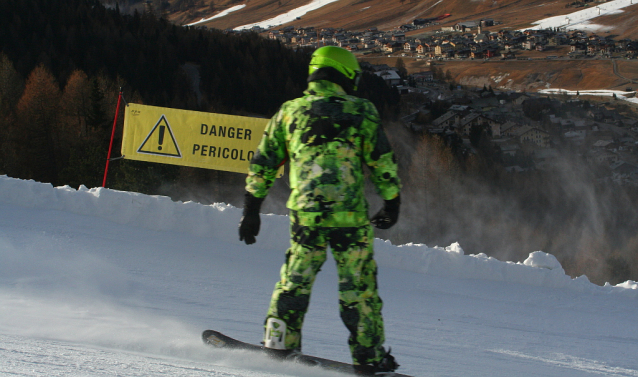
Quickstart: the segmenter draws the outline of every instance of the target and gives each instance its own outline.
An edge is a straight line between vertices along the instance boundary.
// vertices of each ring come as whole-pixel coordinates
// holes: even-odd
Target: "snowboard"
[[[205,344],[217,348],[222,348],[234,350],[243,350],[259,352],[264,352],[263,346],[240,341],[213,330],[207,330],[202,333],[202,339]],[[309,366],[322,368],[327,370],[339,372],[352,375],[356,375],[352,365],[347,363],[302,354],[296,355],[292,358],[284,359],[285,362],[294,362]],[[410,376],[394,372],[381,374],[388,377],[412,377]]]

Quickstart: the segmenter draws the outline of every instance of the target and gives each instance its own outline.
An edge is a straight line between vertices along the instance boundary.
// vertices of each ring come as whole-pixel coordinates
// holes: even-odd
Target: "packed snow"
[[[237,5],[220,12],[214,16],[205,19],[203,18],[199,21],[186,25],[188,26],[196,26],[202,24],[203,24],[212,20],[223,17],[231,13],[239,10],[244,8],[247,4],[240,4],[242,5]]]
[[[314,368],[271,361],[260,355],[211,349],[200,343],[201,330],[212,328],[246,341],[259,343],[269,299],[288,245],[288,217],[262,214],[262,228],[255,245],[247,246],[237,240],[237,225],[242,211],[226,204],[203,205],[193,202],[174,202],[170,198],[101,188],[70,188],[0,176],[0,375],[25,376],[59,375],[74,376],[339,376]],[[483,254],[474,255],[457,243],[442,248],[417,244],[395,245],[377,238],[375,248],[379,269],[380,294],[384,301],[387,341],[401,365],[400,372],[416,376],[638,376],[638,316],[638,283],[630,281],[617,285],[596,286],[584,276],[569,278],[553,255],[533,250],[525,261],[500,261]],[[347,334],[338,314],[337,279],[334,263],[330,258],[316,281],[304,329],[304,353],[349,362]]]
[[[604,26],[593,23],[591,20],[601,16],[614,14],[622,12],[622,9],[632,5],[638,4],[638,0],[616,0],[604,3],[591,4],[587,7],[581,10],[565,15],[555,16],[540,20],[533,23],[535,26],[528,28],[538,30],[563,27],[568,30],[576,30],[590,31],[613,30],[613,26]]]
[[[264,21],[240,26],[233,30],[239,30],[250,29],[254,27],[268,28],[284,24],[292,21],[303,16],[309,12],[316,10],[329,4],[339,0],[312,0],[310,3],[281,14],[277,16]]]
[[[629,91],[607,90],[572,90],[560,89],[543,89],[538,91],[538,93],[545,94],[564,94],[572,96],[582,95],[583,96],[595,96],[612,97],[615,95],[617,100],[622,100],[633,103],[638,104],[638,98],[636,98],[636,91]]]

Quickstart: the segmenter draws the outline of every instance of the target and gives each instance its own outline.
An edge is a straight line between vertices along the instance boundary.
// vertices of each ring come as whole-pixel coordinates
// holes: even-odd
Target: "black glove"
[[[400,197],[398,196],[395,198],[390,200],[386,200],[383,207],[370,221],[376,228],[381,229],[388,229],[394,225],[395,225],[398,220],[400,204]]]
[[[244,242],[248,245],[252,244],[256,242],[255,238],[258,234],[260,229],[260,220],[259,211],[264,198],[256,198],[250,193],[246,192],[244,204],[243,215],[240,221],[239,230],[239,240]]]

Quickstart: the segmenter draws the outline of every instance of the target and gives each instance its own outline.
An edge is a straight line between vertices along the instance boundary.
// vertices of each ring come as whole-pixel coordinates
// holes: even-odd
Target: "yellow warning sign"
[[[145,153],[163,156],[177,157],[181,158],[181,154],[178,146],[170,126],[163,113],[158,122],[138,149],[138,153]]]
[[[130,103],[126,108],[122,144],[122,155],[127,159],[237,172],[247,174],[250,161],[254,155],[269,120],[264,118],[244,117],[157,107]],[[280,175],[284,172],[281,168]]]

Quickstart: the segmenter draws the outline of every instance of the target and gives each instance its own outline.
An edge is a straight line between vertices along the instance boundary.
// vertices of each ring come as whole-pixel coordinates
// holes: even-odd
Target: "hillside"
[[[292,22],[281,26],[292,26],[325,28],[330,27],[352,30],[363,30],[374,27],[384,30],[392,30],[417,18],[435,17],[444,14],[452,14],[438,24],[409,32],[407,36],[417,36],[434,32],[445,26],[451,26],[459,22],[493,18],[498,24],[485,30],[521,29],[533,26],[534,22],[551,17],[572,13],[586,8],[565,7],[574,1],[510,0],[476,0],[472,1],[446,0],[413,1],[409,0],[338,0],[330,3],[304,15]],[[532,91],[549,88],[556,88],[576,90],[597,89],[624,89],[638,80],[638,61],[619,61],[616,73],[611,61],[580,61],[564,60],[549,62],[538,60],[527,62],[498,61],[494,59],[488,62],[443,62],[444,70],[449,70],[457,82],[464,85],[480,87],[484,84],[507,90]],[[173,22],[186,24],[219,14],[217,18],[197,24],[220,29],[233,28],[266,20],[309,3],[308,1],[296,1],[252,0],[244,2],[214,0],[213,2],[201,2],[202,6],[174,12],[170,16]],[[635,39],[638,34],[638,3],[625,8],[621,11],[601,16],[583,24],[617,40],[625,38]],[[525,58],[539,59],[549,54],[567,56],[568,46],[548,53],[523,52]],[[424,63],[407,57],[405,62],[410,73],[430,69]],[[391,66],[396,66],[396,58],[386,59],[366,59],[373,63],[385,63]],[[225,10],[231,10],[228,14],[219,13]],[[214,10],[211,14],[211,3]],[[539,74],[539,66],[543,67]]]
[[[438,30],[442,26],[451,26],[458,22],[491,18],[500,23],[492,28],[499,29],[517,29],[529,27],[537,20],[573,12],[579,8],[566,8],[566,5],[574,1],[562,0],[553,1],[539,0],[427,0],[423,1],[411,0],[338,0],[307,14],[287,25],[306,27],[312,26],[321,28],[332,27],[353,30],[364,30],[371,27],[377,27],[382,30],[391,30],[403,24],[410,23],[416,18],[425,18],[450,13],[451,15],[439,24],[421,31]],[[246,4],[243,8],[203,24],[209,27],[223,29],[236,27],[268,19],[309,3],[307,0],[250,0],[243,2],[224,0],[202,0],[199,4],[181,11],[174,7],[169,17],[174,23],[187,24],[211,17],[224,10],[240,4]],[[613,33],[622,38],[634,36],[638,33],[638,4],[625,8],[625,12],[600,17],[595,20],[597,24],[613,27]],[[171,4],[179,1],[172,0]]]

